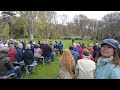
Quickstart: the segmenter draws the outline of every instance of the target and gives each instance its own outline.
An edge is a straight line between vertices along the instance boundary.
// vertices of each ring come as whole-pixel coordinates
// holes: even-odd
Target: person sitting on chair
[[[15,66],[13,65],[11,60],[9,56],[8,58],[8,52],[9,52],[7,47],[3,47],[2,49],[1,47],[0,54],[0,76],[7,76],[13,73],[17,73],[17,77],[20,79],[24,79],[23,78],[20,67],[19,66]]]

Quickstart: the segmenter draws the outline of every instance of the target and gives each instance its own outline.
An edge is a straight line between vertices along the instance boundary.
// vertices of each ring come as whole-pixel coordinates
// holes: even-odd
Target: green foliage
[[[21,18],[17,18],[16,22],[14,23],[12,27],[12,31],[10,31],[14,34],[14,38],[18,38],[16,39],[21,38],[25,35],[23,34],[27,34],[23,32],[26,30],[25,29],[24,22]]]
[[[6,38],[6,40],[9,35],[9,24],[8,23],[6,24],[5,25],[3,29],[3,33],[2,31],[3,36],[7,37]]]

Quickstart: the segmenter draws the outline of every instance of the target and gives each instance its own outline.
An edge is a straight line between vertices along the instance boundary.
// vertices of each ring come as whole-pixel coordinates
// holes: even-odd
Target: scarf
[[[97,65],[106,64],[113,61],[113,56],[112,56],[108,58],[102,57],[102,56],[98,58],[98,62]]]

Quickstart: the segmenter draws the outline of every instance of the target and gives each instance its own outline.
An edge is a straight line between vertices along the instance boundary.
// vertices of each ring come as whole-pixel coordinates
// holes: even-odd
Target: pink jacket
[[[38,49],[34,48],[34,57],[39,58],[41,57],[41,53],[42,53],[40,48],[36,48]]]

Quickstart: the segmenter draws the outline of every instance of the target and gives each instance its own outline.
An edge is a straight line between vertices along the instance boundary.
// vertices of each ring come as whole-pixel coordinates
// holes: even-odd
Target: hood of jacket
[[[4,57],[8,56],[8,48],[1,48],[0,53],[0,59],[4,58]]]
[[[8,56],[8,53],[6,52],[0,52],[0,59],[2,59]]]

